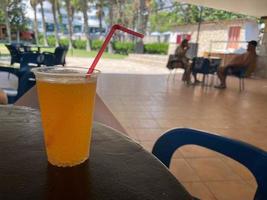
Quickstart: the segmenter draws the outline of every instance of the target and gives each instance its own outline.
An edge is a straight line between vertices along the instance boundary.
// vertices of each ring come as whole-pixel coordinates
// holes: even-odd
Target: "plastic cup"
[[[88,68],[66,67],[40,67],[32,70],[36,77],[37,85],[37,89],[41,113],[42,125],[43,126],[46,151],[49,163],[56,166],[63,167],[68,167],[77,165],[82,163],[89,158],[89,153],[91,141],[91,137],[93,117],[97,78],[100,72],[94,69],[94,73],[88,75],[87,72]]]

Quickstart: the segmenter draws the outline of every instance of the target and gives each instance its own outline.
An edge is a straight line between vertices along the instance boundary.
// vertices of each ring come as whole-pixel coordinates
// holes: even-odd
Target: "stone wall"
[[[265,24],[265,27],[262,40],[260,45],[259,48],[259,52],[257,66],[255,73],[254,72],[255,76],[257,76],[263,78],[267,78],[267,17],[263,19]]]
[[[227,44],[226,42],[217,43],[213,43],[211,48],[211,41],[227,41],[228,39],[228,32],[230,27],[233,26],[239,26],[241,27],[240,34],[240,41],[245,41],[245,25],[248,20],[235,20],[233,21],[222,21],[205,23],[205,22],[201,24],[199,39],[199,47],[198,56],[203,56],[204,52],[207,51],[221,51],[226,50]],[[198,24],[188,25],[178,26],[172,31],[175,32],[186,34],[190,34],[191,36],[191,42],[196,42]],[[177,45],[174,43],[170,43],[169,51],[169,55],[173,53]]]

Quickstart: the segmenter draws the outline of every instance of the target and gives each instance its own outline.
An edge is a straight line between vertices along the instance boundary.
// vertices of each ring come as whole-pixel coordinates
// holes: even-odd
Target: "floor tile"
[[[151,152],[152,148],[157,137],[157,130],[166,131],[171,128],[178,127],[185,127],[198,129],[214,133],[247,142],[263,149],[267,150],[267,136],[266,132],[267,126],[267,80],[259,79],[245,79],[246,85],[245,91],[239,93],[238,80],[232,77],[227,78],[228,88],[225,90],[218,90],[212,87],[192,86],[187,86],[181,82],[181,72],[177,73],[174,80],[167,81],[169,71],[163,66],[149,66],[134,62],[129,62],[127,59],[119,60],[102,59],[98,67],[102,72],[101,76],[98,81],[97,91],[111,110],[122,124],[128,131],[131,137],[139,142],[146,149]],[[216,198],[218,200],[241,200],[252,199],[252,195],[256,185],[250,174],[239,166],[228,160],[223,160],[222,156],[217,156],[217,154],[204,149],[192,147],[183,147],[176,151],[173,157],[174,163],[171,169],[178,179],[185,180],[184,184],[192,194],[198,194],[203,200]],[[67,63],[74,66],[79,66],[80,63],[88,62],[88,59],[76,59],[68,58]]]
[[[197,173],[201,180],[202,181],[215,181],[234,180],[241,180],[241,178],[228,166],[219,158],[197,158],[193,159],[186,159],[190,165]]]
[[[183,185],[189,193],[193,196],[198,198],[202,200],[216,200],[215,196],[211,193],[206,185],[201,182],[182,182]]]
[[[207,182],[205,183],[211,192],[213,193],[217,200],[252,200],[255,194],[255,190],[249,186],[246,182],[242,181],[222,181],[218,182]]]
[[[172,159],[171,161],[170,170],[176,177],[179,181],[184,182],[200,181],[200,179],[196,171],[183,159]]]
[[[251,181],[255,180],[255,179],[252,173],[244,166],[236,161],[226,157],[222,158],[222,159],[226,165],[227,165],[237,174],[244,180],[247,181]]]
[[[206,148],[195,145],[186,145],[184,146],[183,146],[179,149],[181,153],[184,158],[192,158],[209,157],[218,157],[221,155],[218,153],[213,151]]]

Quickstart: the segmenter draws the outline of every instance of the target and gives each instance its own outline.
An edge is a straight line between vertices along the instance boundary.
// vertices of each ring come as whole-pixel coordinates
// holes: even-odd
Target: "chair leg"
[[[239,79],[239,92],[243,91],[242,90],[242,82],[241,84],[242,81],[240,77]]]
[[[175,67],[174,72],[173,80],[175,80],[175,79],[177,68],[176,69]]]
[[[240,92],[245,90],[245,87],[244,78],[239,78],[239,90]]]
[[[210,75],[212,76],[211,79],[210,86],[213,86],[214,84],[214,74]]]
[[[205,86],[206,78],[206,74],[203,74],[202,85],[203,86]]]
[[[172,73],[172,70],[170,70],[170,72],[168,76],[167,80],[168,82]]]
[[[245,89],[245,85],[244,78],[242,78],[242,91],[246,90]]]

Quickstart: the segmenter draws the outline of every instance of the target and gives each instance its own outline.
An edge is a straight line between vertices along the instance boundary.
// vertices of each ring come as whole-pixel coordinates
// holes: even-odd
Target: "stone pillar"
[[[257,63],[257,67],[255,73],[256,76],[264,78],[267,78],[267,16],[262,18],[265,25],[265,27],[263,33],[261,45],[259,47],[259,53]]]

